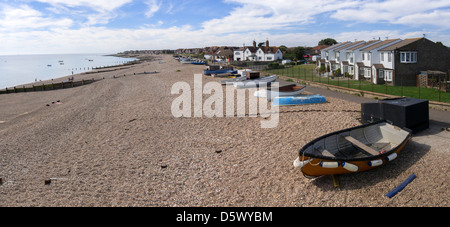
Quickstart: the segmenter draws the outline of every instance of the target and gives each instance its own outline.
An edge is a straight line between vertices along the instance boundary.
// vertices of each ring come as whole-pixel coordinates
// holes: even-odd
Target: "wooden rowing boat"
[[[266,89],[261,89],[257,91],[255,91],[254,96],[263,98],[267,98],[268,101],[272,101],[275,97],[292,96],[300,95],[306,88],[306,86],[302,86],[288,85],[290,86],[280,87],[276,88],[270,87]]]
[[[305,145],[299,152],[299,156],[294,162],[294,166],[301,169],[302,173],[307,177],[318,177],[324,175],[335,175],[366,171],[385,164],[394,160],[412,136],[411,130],[405,128],[402,129],[387,122],[377,122],[340,131],[325,135],[314,140]]]

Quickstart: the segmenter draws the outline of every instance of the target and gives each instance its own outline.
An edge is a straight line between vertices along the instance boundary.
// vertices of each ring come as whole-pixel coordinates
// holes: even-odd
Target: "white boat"
[[[267,98],[268,101],[272,101],[275,97],[292,96],[300,95],[306,88],[306,86],[297,86],[293,85],[293,86],[280,87],[279,86],[278,91],[272,90],[274,88],[263,89],[256,91],[255,90],[254,96],[263,98]]]
[[[268,86],[277,79],[277,75],[273,75],[271,76],[266,77],[250,80],[248,80],[236,82],[233,83],[233,86],[237,88],[253,88],[258,87],[261,85],[259,84],[264,84],[267,86]]]
[[[192,60],[182,60],[181,63],[184,64],[191,64],[192,62]]]
[[[247,80],[247,77],[243,76],[239,76],[241,77],[236,77],[231,79],[223,80],[221,82],[222,85],[228,85],[226,84],[233,85],[234,83],[235,82],[243,81]]]

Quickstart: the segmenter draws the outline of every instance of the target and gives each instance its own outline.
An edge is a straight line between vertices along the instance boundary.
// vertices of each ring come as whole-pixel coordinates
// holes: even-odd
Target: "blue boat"
[[[204,65],[207,63],[205,62],[191,62],[191,64],[198,65]]]
[[[272,106],[280,106],[297,105],[314,104],[321,103],[325,103],[326,101],[325,97],[321,95],[315,94],[317,95],[297,96],[291,96],[275,97],[273,100]]]
[[[204,75],[221,74],[228,74],[226,73],[233,74],[237,74],[237,70],[229,69],[223,69],[221,70],[206,70],[204,71]]]

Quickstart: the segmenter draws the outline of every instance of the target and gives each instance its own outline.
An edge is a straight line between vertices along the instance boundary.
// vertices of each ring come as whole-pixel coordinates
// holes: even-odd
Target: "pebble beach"
[[[270,129],[261,129],[260,124],[264,117],[173,117],[171,110],[172,103],[179,95],[171,95],[171,87],[180,80],[194,87],[194,74],[201,74],[206,66],[181,64],[170,55],[158,55],[152,60],[114,71],[74,75],[76,79],[103,79],[89,85],[52,91],[0,94],[0,207],[66,207],[129,207],[363,207],[447,207],[449,198],[448,178],[450,145],[450,132],[439,128],[431,128],[413,137],[395,161],[370,171],[339,176],[340,188],[335,188],[331,177],[326,176],[315,179],[307,179],[292,164],[297,157],[299,149],[312,140],[328,133],[360,125],[361,105],[333,97],[326,97],[328,103],[299,106],[284,106],[279,108],[279,125]],[[413,173],[418,177],[392,199],[384,195],[400,184]],[[202,76],[203,83],[214,81],[219,82],[224,79]],[[203,101],[211,95],[203,94]],[[439,142],[430,143],[431,138]],[[140,74],[157,71],[153,74]]]

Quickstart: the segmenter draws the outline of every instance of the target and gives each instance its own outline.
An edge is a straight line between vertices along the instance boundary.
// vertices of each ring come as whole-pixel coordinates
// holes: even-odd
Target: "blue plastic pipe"
[[[415,176],[417,175],[413,174],[402,183],[394,189],[385,195],[389,198],[390,198],[394,197],[397,193],[401,191],[410,183],[417,177]]]

